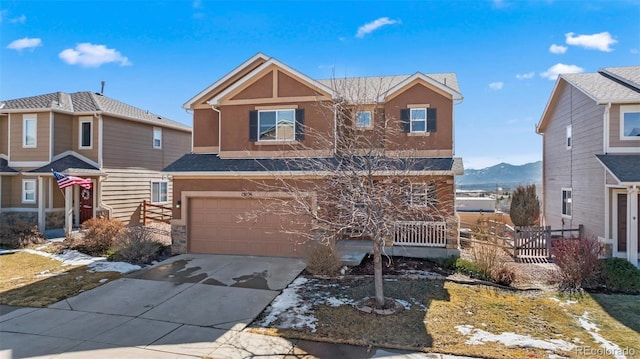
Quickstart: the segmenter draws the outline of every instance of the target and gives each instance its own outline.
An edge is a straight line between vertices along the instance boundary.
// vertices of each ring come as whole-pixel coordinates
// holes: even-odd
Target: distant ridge
[[[493,166],[478,170],[472,169],[465,169],[464,175],[456,177],[457,188],[465,190],[494,190],[498,187],[508,190],[524,184],[534,184],[539,185],[542,180],[542,161],[535,162],[517,166],[506,163],[501,163]]]

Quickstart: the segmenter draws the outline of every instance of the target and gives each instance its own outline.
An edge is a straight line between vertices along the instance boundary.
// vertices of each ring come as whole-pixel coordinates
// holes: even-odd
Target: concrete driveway
[[[292,258],[186,254],[176,257],[45,308],[21,308],[0,316],[0,358],[7,356],[16,358],[40,356],[49,357],[138,357],[163,358],[212,356],[218,358],[230,358],[279,353],[286,354],[292,350],[292,344],[284,339],[267,337],[241,332],[305,267],[304,260]]]

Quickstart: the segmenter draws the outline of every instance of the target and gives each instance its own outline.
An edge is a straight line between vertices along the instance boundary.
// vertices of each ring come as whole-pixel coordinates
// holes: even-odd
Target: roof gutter
[[[222,135],[221,126],[221,116],[222,118],[221,111],[218,109],[217,109],[215,105],[211,105],[211,109],[217,112],[218,114],[218,138],[219,136],[218,143],[218,153],[222,152],[221,151],[221,137],[222,139],[221,133]],[[193,135],[192,137],[192,150],[193,148]]]

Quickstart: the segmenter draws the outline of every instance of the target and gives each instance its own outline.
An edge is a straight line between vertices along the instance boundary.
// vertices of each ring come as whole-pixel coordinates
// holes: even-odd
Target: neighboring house
[[[596,73],[566,74],[559,76],[536,130],[543,138],[543,222],[555,229],[576,227],[582,224],[587,235],[599,238],[611,249],[613,256],[625,258],[638,266],[639,235],[640,137],[640,66],[603,68]]]
[[[350,100],[336,90],[336,86],[363,91],[367,97],[366,111],[358,112],[356,122],[350,126],[366,131],[380,125],[383,117],[399,130],[390,143],[396,144],[384,149],[391,155],[415,159],[420,168],[412,172],[414,193],[409,194],[416,206],[441,200],[446,219],[455,219],[455,175],[462,174],[462,160],[454,157],[453,135],[454,105],[462,99],[454,73],[426,75],[418,72],[409,76],[391,76],[317,81],[275,59],[259,53],[246,61],[185,103],[184,108],[193,112],[193,151],[164,169],[173,177],[174,214],[172,222],[173,252],[227,253],[257,255],[304,256],[303,248],[297,246],[295,233],[281,230],[282,219],[267,210],[258,223],[247,223],[238,219],[248,211],[258,211],[276,196],[287,198],[287,193],[270,193],[258,184],[272,181],[274,171],[294,182],[297,177],[320,176],[313,169],[312,158],[335,158],[337,149],[332,139],[339,134],[336,128],[338,120],[333,106],[337,100]],[[457,251],[457,235],[449,235],[445,240],[443,235],[441,255],[452,254]],[[310,228],[308,218],[296,218],[297,226],[304,231]],[[329,141],[315,141],[311,133],[326,133]],[[294,169],[287,158],[299,158]],[[303,159],[309,159],[309,167],[305,167]],[[380,88],[385,90],[381,93],[374,93]]]
[[[10,217],[18,217],[25,221],[38,224],[40,230],[64,228],[70,229],[93,217],[103,216],[129,223],[139,223],[141,203],[145,200],[157,203],[171,203],[171,180],[160,170],[190,150],[191,129],[187,126],[96,93],[88,92],[67,93],[58,92],[0,102],[0,220],[8,221]],[[59,190],[51,169],[62,173],[92,179],[92,189],[74,186]]]

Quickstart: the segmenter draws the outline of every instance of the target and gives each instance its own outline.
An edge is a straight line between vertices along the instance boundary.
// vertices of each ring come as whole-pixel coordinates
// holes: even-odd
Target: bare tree
[[[435,169],[432,159],[418,157],[414,149],[408,148],[400,141],[402,130],[399,119],[386,116],[377,100],[388,88],[388,84],[383,81],[374,82],[369,79],[338,79],[332,81],[332,88],[339,96],[332,101],[318,101],[315,105],[320,112],[327,115],[326,121],[336,124],[327,131],[319,131],[309,126],[305,128],[305,147],[297,142],[291,152],[323,148],[333,149],[332,155],[322,157],[286,158],[276,161],[258,161],[271,175],[270,181],[259,182],[262,189],[273,192],[290,194],[288,198],[271,198],[266,205],[267,211],[291,217],[302,215],[310,217],[315,226],[312,231],[293,231],[296,236],[330,245],[343,238],[357,238],[370,240],[373,246],[375,295],[376,305],[383,308],[386,301],[384,296],[382,261],[384,247],[393,245],[399,221],[451,221],[453,212],[453,184],[444,177],[428,174]],[[361,118],[363,111],[370,111],[370,118]],[[284,226],[281,231],[290,232],[292,227]],[[255,212],[249,215],[256,217],[262,214]],[[296,175],[303,172],[304,176]]]

